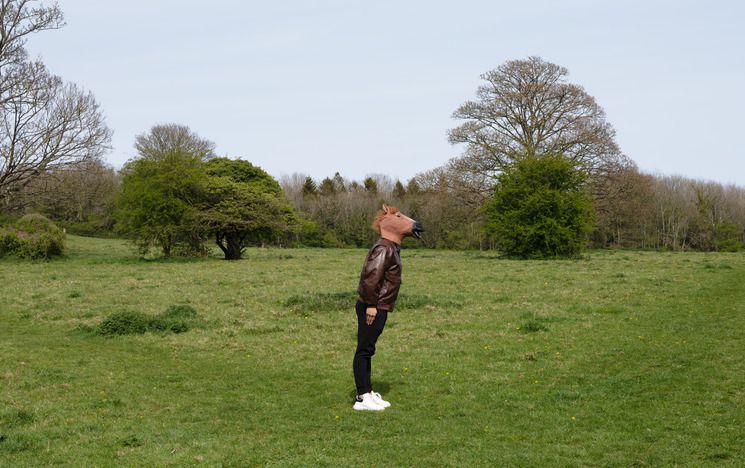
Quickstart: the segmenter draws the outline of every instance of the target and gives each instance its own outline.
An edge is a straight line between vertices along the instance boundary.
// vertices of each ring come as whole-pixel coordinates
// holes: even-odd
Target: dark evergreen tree
[[[483,207],[487,231],[496,236],[497,247],[507,255],[523,258],[544,258],[569,257],[578,255],[586,244],[593,218],[592,204],[585,187],[586,173],[575,168],[571,161],[559,155],[547,155],[540,157],[526,157],[519,160],[500,175],[492,198]]]
[[[302,187],[302,197],[316,196],[318,192],[318,188],[314,180],[310,177],[306,177]]]

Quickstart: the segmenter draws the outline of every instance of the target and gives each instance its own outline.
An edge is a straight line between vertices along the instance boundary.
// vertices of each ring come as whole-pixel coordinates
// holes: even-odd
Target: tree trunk
[[[226,243],[225,260],[237,260],[241,258],[242,252],[242,243],[240,237],[236,234],[227,234],[225,237]]]
[[[237,233],[216,233],[216,243],[224,254],[226,260],[237,260],[241,258],[243,248],[242,247],[243,240]]]

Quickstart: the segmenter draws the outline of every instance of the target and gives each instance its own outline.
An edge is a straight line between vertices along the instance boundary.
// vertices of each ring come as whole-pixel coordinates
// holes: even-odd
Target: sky
[[[217,154],[247,159],[277,177],[301,172],[320,180],[339,171],[345,178],[359,180],[370,174],[384,174],[403,181],[461,154],[464,148],[447,143],[447,131],[460,123],[450,116],[461,103],[474,98],[482,74],[509,60],[538,56],[569,69],[568,81],[582,86],[605,110],[621,149],[645,172],[745,185],[745,154],[740,137],[745,121],[745,3],[738,0],[580,0],[500,1],[379,0],[374,2],[331,0],[302,1],[200,0],[59,0],[68,24],[60,30],[40,32],[27,41],[30,54],[43,60],[52,72],[94,93],[114,134],[107,160],[117,168],[134,156],[134,138],[159,123],[180,123],[217,144]]]

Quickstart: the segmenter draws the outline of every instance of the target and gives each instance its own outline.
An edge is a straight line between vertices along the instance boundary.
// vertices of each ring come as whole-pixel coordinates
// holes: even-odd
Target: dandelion
[[[574,416],[572,416],[571,419],[572,421],[576,421],[576,417]]]

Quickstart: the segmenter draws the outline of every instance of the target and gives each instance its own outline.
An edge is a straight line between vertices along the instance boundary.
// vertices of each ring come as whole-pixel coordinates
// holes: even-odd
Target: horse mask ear
[[[382,209],[385,214],[389,214],[389,209],[388,205],[384,204],[382,204]]]

